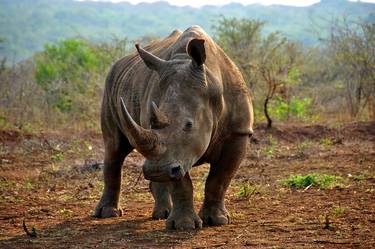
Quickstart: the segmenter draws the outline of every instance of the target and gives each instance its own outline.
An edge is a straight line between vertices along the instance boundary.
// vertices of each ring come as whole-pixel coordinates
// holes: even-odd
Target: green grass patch
[[[344,186],[344,181],[342,177],[331,175],[312,173],[313,174],[303,175],[292,175],[285,179],[280,180],[281,185],[297,189],[306,188],[310,186],[313,187],[317,187],[323,189],[331,189],[336,187],[343,188]]]
[[[352,178],[354,181],[358,181],[359,182],[364,180],[367,178],[363,175],[353,175]]]
[[[269,146],[267,146],[264,150],[265,155],[269,158],[274,158],[276,153],[276,148],[278,144],[277,138],[276,140],[270,133],[269,138]]]
[[[323,138],[318,142],[322,145],[324,145],[329,146],[334,144],[332,139],[328,138]]]
[[[55,154],[51,155],[51,160],[56,162],[60,162],[63,161],[64,157],[62,153],[60,152],[56,152],[58,153],[53,153]]]
[[[348,212],[349,210],[350,209],[346,207],[336,206],[338,207],[334,207],[333,212],[334,216],[341,216]]]
[[[298,143],[296,147],[299,152],[303,152],[302,153],[310,148],[311,148],[312,144],[312,142],[308,140],[306,140],[300,143]]]
[[[244,183],[246,184],[241,185],[238,192],[236,194],[237,197],[242,198],[249,198],[254,195],[259,194],[260,194],[260,191],[258,187],[249,183]]]

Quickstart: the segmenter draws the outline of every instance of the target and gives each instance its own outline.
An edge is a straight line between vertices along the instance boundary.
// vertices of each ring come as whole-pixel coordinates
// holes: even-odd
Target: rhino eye
[[[193,126],[193,122],[189,121],[187,122],[186,123],[184,129],[186,131],[190,131],[191,130]]]

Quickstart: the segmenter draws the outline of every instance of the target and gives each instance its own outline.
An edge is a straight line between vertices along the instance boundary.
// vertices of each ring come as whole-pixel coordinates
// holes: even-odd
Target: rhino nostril
[[[171,176],[174,177],[179,175],[181,171],[181,167],[180,166],[176,166],[172,168],[171,171]]]

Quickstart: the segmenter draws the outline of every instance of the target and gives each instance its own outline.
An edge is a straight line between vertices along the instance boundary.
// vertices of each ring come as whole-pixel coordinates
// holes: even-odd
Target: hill
[[[46,43],[52,43],[61,39],[80,36],[94,41],[107,40],[114,36],[121,37],[128,37],[133,39],[142,36],[164,36],[177,27],[183,30],[194,24],[198,24],[212,34],[212,29],[216,19],[222,15],[258,19],[267,21],[266,32],[279,30],[291,39],[298,40],[306,44],[314,44],[317,40],[312,30],[317,28],[322,32],[328,30],[328,21],[335,17],[349,16],[351,18],[375,19],[375,4],[356,2],[351,2],[344,0],[324,0],[319,3],[306,7],[296,7],[276,5],[266,6],[255,4],[245,6],[240,4],[231,4],[223,6],[206,6],[199,8],[173,6],[165,2],[145,3],[134,5],[125,2],[120,3],[62,0],[0,0],[0,57],[6,57],[13,62],[30,56],[36,51],[41,50]]]

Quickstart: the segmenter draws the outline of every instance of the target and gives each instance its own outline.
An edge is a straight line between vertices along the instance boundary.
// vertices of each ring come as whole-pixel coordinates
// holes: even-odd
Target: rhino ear
[[[192,59],[193,63],[197,66],[199,67],[203,65],[206,59],[206,54],[204,45],[205,41],[204,39],[194,39],[190,40],[187,46],[187,52]]]

